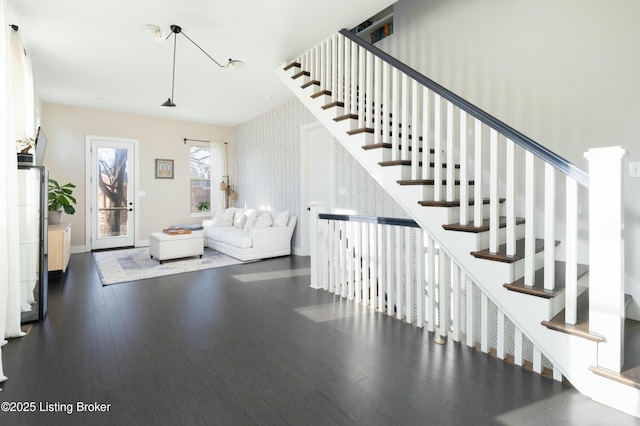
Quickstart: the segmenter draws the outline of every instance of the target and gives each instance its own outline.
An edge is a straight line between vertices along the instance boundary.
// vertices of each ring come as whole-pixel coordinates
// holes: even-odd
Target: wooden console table
[[[70,257],[71,235],[71,223],[60,223],[62,224],[49,225],[48,230],[48,271],[59,271],[66,272]]]

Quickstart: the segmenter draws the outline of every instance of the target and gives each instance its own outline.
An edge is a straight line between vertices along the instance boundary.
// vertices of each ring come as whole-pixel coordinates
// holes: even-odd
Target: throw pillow
[[[282,227],[287,226],[289,217],[290,216],[289,211],[285,210],[274,215],[273,218],[273,226],[276,227]]]
[[[219,210],[213,220],[213,225],[218,226],[229,227],[233,226],[234,211],[230,209],[222,211]]]
[[[241,212],[237,212],[234,219],[233,225],[235,228],[244,229],[247,220],[247,216]]]
[[[254,229],[271,227],[272,223],[272,220],[271,215],[268,211],[264,213],[260,214],[257,219],[254,226]]]
[[[254,211],[249,214],[249,215],[246,220],[245,227],[244,225],[244,230],[249,230],[253,229],[257,220],[261,213],[260,211]]]

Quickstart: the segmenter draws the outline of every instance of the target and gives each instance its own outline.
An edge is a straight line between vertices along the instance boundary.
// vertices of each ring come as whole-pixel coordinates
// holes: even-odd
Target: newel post
[[[623,159],[628,153],[620,147],[590,149],[585,156],[589,163],[589,323],[590,331],[603,335],[606,340],[598,345],[598,366],[619,373],[623,365],[624,349],[624,323],[625,319],[624,302],[624,217],[623,182]]]
[[[327,232],[325,221],[319,221],[319,215],[325,211],[325,205],[321,202],[310,202],[308,207],[309,213],[309,239],[311,276],[311,288],[318,289],[325,288],[326,272],[326,255],[325,250],[326,246],[325,241]]]

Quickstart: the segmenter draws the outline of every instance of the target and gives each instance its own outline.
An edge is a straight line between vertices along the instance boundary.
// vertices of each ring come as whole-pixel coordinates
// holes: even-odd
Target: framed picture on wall
[[[164,159],[156,159],[156,164],[155,171],[157,179],[173,179],[174,175],[174,160]]]

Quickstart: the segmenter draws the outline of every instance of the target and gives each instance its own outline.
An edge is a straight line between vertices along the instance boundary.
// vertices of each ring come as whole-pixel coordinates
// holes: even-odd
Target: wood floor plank
[[[0,413],[0,424],[159,424],[323,425],[521,424],[534,422],[538,424],[637,424],[637,420],[591,401],[571,388],[453,342],[442,345],[433,344],[433,334],[309,286],[310,276],[296,272],[309,267],[309,258],[291,256],[240,265],[102,287],[90,253],[72,255],[67,275],[50,284],[49,315],[44,322],[34,324],[29,336],[12,340],[2,349],[4,370],[9,380],[1,384],[2,401],[96,402],[111,403],[110,412],[62,414],[38,413]],[[257,274],[278,279],[242,280]],[[304,315],[310,311],[323,312],[323,316]]]

